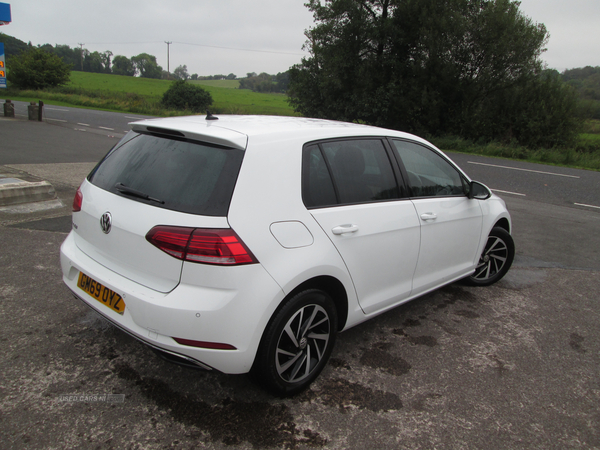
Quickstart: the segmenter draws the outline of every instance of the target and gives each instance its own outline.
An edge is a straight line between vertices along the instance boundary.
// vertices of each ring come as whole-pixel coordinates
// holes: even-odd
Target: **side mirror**
[[[476,181],[471,181],[469,184],[469,191],[468,198],[470,199],[485,200],[491,197],[492,194],[489,188],[482,184]]]

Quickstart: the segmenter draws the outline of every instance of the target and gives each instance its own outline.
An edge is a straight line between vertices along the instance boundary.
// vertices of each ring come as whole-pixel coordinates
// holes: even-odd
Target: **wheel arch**
[[[503,217],[494,224],[494,227],[498,227],[502,228],[509,233],[511,233],[510,226],[508,219]]]
[[[338,323],[338,331],[341,331],[346,325],[348,314],[348,296],[346,290],[341,282],[337,279],[331,276],[322,275],[312,278],[305,281],[292,290],[281,303],[277,310],[273,315],[285,304],[286,300],[300,292],[309,289],[318,289],[327,293],[332,299],[336,308]]]

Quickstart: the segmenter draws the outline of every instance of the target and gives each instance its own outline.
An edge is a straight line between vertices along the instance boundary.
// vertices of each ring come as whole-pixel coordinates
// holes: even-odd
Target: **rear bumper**
[[[184,264],[181,283],[170,292],[164,293],[152,290],[122,276],[99,264],[81,251],[70,234],[61,247],[61,264],[64,282],[74,295],[119,328],[147,345],[188,360],[206,369],[213,368],[221,372],[235,374],[248,372],[252,366],[264,328],[275,309],[284,297],[280,288],[259,263],[236,267],[220,267],[195,264]],[[122,296],[126,306],[122,316],[76,286],[80,271]],[[172,338],[182,338],[196,341],[220,343],[232,345],[236,350],[220,350],[180,345]]]

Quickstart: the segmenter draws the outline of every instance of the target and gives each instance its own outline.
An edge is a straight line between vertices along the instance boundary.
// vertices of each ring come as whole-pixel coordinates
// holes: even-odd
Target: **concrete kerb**
[[[52,200],[57,198],[55,189],[48,181],[30,182],[12,178],[8,178],[4,179],[0,177],[0,206],[4,206],[43,201]]]

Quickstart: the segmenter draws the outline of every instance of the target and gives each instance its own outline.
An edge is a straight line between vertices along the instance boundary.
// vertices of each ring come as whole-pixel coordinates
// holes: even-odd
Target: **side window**
[[[412,197],[449,196],[465,195],[462,177],[458,171],[442,157],[435,152],[421,145],[414,143],[405,141],[393,140],[394,147],[407,172],[409,185],[412,193]]]
[[[388,155],[382,142],[376,139],[329,141],[305,147],[303,158],[303,198],[307,207],[315,207],[378,201],[400,198],[400,194]]]

